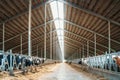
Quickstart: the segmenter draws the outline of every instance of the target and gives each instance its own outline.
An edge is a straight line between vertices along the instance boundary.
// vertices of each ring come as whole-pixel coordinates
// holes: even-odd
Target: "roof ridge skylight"
[[[58,19],[59,20],[56,20],[54,21],[57,33],[58,39],[60,46],[62,54],[62,59],[64,62],[64,22],[63,21]],[[53,19],[60,18],[60,19],[64,19],[64,12],[63,14],[64,8],[64,4],[62,2],[56,1],[54,1],[50,3],[50,6],[52,11]]]

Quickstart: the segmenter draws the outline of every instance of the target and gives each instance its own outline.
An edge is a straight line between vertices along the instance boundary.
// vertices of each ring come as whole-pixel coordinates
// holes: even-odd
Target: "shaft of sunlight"
[[[57,35],[60,47],[62,55],[62,61],[64,61],[64,22],[58,19],[59,20],[56,20],[54,21],[57,33]],[[50,6],[52,11],[53,19],[60,18],[60,19],[64,19],[64,12],[63,14],[64,8],[64,4],[62,2],[54,1],[50,3]]]

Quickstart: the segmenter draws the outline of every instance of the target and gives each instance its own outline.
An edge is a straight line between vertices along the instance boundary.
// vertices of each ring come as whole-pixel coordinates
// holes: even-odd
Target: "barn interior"
[[[94,80],[98,78],[98,77],[94,79],[93,77],[100,76],[104,77],[105,80],[120,80],[120,0],[0,0],[0,69],[0,73],[7,72],[10,76],[6,76],[9,77],[12,75],[15,75],[16,69],[21,72],[26,72],[26,70],[34,68],[43,66],[43,69],[47,67],[54,68],[53,65],[57,66],[53,72],[55,74],[40,73],[43,74],[42,78],[33,79],[29,75],[30,79],[22,79],[25,80],[48,80],[50,74],[50,79],[52,80],[56,79],[57,80]],[[76,72],[78,69],[84,71],[80,73],[86,72],[82,74]],[[92,73],[92,79],[89,74],[89,73]],[[59,72],[58,71],[62,74],[55,75]],[[75,68],[75,72],[71,70]],[[87,73],[89,76],[85,76]],[[3,74],[1,78],[3,80]],[[8,80],[13,80],[11,79],[5,79]],[[84,78],[80,78],[84,76]],[[39,76],[39,74],[36,75]],[[103,79],[98,79],[101,80]]]

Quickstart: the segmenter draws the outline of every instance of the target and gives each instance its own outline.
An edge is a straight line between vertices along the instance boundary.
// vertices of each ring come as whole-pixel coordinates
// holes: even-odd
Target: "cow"
[[[25,64],[26,62],[26,66],[32,66],[33,64],[33,62],[32,57],[29,57],[27,58]]]
[[[21,56],[19,55],[15,55],[16,65],[18,70],[20,67],[22,62],[21,61]]]
[[[8,64],[9,66],[13,67],[14,65],[14,56],[12,54],[8,54],[7,56]],[[10,65],[10,63],[11,63],[11,64]]]
[[[120,68],[120,58],[117,56],[113,58],[116,62],[116,63]]]
[[[5,65],[4,67],[5,63],[4,65],[5,61],[4,54],[0,54],[0,71],[3,71],[5,69]]]
[[[0,65],[2,65],[2,60],[4,56],[3,54],[1,55],[0,56]]]
[[[78,63],[78,64],[82,64],[82,63],[81,59]]]
[[[21,64],[19,68],[22,69],[26,67],[26,57],[25,56],[21,56],[20,63],[21,61]]]
[[[35,60],[34,58],[34,63],[35,65],[39,65],[41,63],[40,59],[36,58]]]

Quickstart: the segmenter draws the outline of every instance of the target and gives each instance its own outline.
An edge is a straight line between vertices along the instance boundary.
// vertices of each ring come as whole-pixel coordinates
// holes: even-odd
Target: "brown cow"
[[[114,58],[118,66],[120,67],[120,58],[117,56],[115,57]]]

